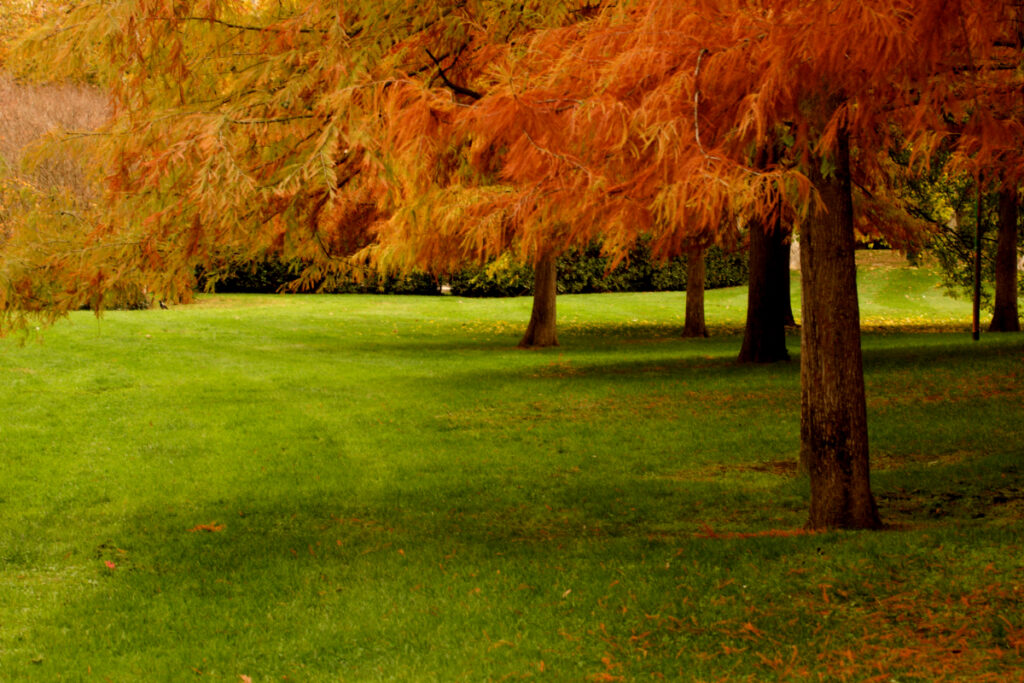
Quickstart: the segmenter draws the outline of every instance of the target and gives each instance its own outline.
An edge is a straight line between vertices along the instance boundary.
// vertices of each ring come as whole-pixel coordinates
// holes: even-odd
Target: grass
[[[441,681],[582,680],[1024,680],[1022,429],[1024,360],[1020,335],[988,335],[972,343],[965,304],[942,297],[931,271],[881,265],[875,257],[861,272],[865,357],[876,495],[890,530],[872,533],[801,534],[809,492],[793,469],[799,447],[799,363],[747,368],[734,363],[746,303],[742,289],[708,293],[709,340],[680,340],[683,294],[565,296],[559,302],[561,348],[530,353],[514,349],[530,301],[350,296],[212,296],[173,311],[111,312],[98,322],[86,314],[0,346],[0,444],[0,680]]]

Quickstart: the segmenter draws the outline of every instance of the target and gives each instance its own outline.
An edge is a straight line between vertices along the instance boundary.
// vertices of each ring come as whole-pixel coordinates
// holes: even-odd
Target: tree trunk
[[[792,307],[791,294],[790,260],[792,243],[790,238],[792,232],[785,232],[781,236],[778,246],[778,253],[772,263],[778,271],[773,280],[779,288],[779,296],[782,306],[782,316],[785,327],[797,327]]]
[[[999,194],[999,218],[997,251],[995,265],[995,297],[993,317],[989,328],[989,332],[1014,332],[1021,331],[1018,308],[1017,275],[1017,227],[1019,207],[1019,199],[1015,188],[1004,188]]]
[[[557,273],[555,254],[548,253],[541,256],[535,267],[533,303],[531,317],[526,331],[518,346],[522,348],[533,348],[557,346],[556,325]]]
[[[812,490],[808,528],[877,528],[882,526],[870,486],[867,416],[860,341],[848,135],[841,131],[837,146],[834,173],[826,178],[814,164],[809,174],[823,201],[804,224],[801,235],[802,311],[801,390],[801,464],[808,473]]]
[[[748,304],[744,337],[738,359],[742,363],[768,363],[789,360],[785,337],[785,314],[788,309],[789,288],[779,281],[783,275],[787,283],[789,279],[788,260],[785,254],[785,233],[777,228],[768,232],[760,221],[750,223],[749,238],[749,267]]]
[[[708,337],[705,321],[704,297],[706,274],[705,249],[698,249],[688,253],[687,264],[687,277],[685,323],[682,337]]]

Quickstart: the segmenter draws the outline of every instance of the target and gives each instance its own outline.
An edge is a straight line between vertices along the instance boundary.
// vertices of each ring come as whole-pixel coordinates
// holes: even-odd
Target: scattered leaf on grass
[[[225,528],[224,525],[213,522],[206,524],[200,524],[190,529],[189,532],[192,533],[203,531],[204,532],[220,532]]]

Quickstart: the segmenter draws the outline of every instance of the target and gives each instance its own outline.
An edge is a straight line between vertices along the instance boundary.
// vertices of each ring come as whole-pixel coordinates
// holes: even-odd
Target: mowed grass
[[[735,364],[746,303],[743,289],[708,292],[709,339],[681,340],[683,293],[560,297],[560,348],[527,352],[514,348],[529,313],[530,301],[348,296],[211,296],[173,310],[76,315],[54,327],[0,343],[0,680],[424,681],[803,680],[1024,680],[1024,460],[1024,339],[1020,334],[969,336],[969,306],[943,296],[932,272],[873,261],[860,274],[875,491],[888,531],[803,534],[809,487],[794,471],[799,449],[799,341],[791,335],[792,362],[760,368]]]

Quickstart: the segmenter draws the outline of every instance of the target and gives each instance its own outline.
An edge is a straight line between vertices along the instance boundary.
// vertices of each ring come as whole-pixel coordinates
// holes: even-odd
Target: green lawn
[[[799,447],[799,336],[790,337],[791,363],[760,368],[736,365],[746,300],[743,289],[708,292],[710,339],[681,340],[683,293],[564,296],[559,299],[561,348],[525,352],[514,348],[529,313],[529,300],[331,296],[212,296],[173,310],[74,315],[54,327],[0,342],[0,680],[224,681],[751,680],[1024,680],[1024,336],[969,335],[969,304],[945,298],[931,272],[870,263],[861,272],[865,359],[876,495],[889,531],[803,535],[808,488],[794,470]]]

